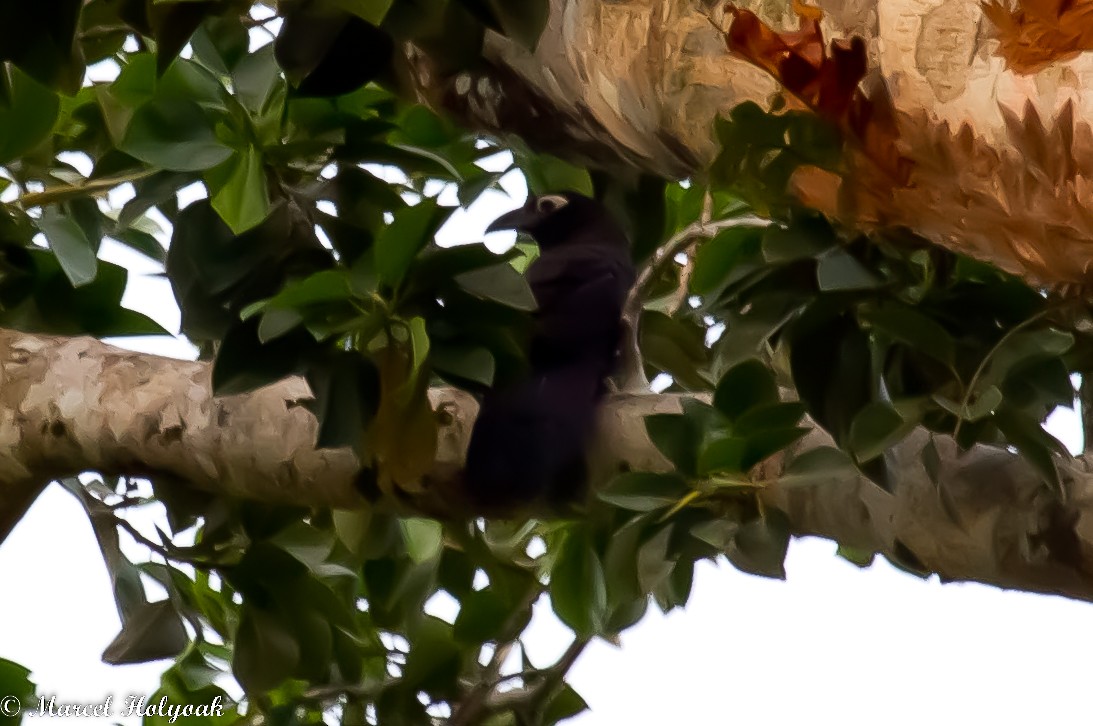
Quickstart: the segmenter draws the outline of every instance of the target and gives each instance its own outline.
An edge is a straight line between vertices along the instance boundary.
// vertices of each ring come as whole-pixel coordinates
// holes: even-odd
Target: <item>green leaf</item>
[[[981,420],[991,415],[1003,403],[1004,395],[998,387],[994,385],[981,389],[976,396],[965,405],[947,398],[936,393],[930,398],[943,409],[968,422],[973,422]]]
[[[0,167],[29,151],[48,138],[58,116],[60,105],[57,95],[15,67],[10,67],[10,83],[5,83],[4,76],[0,74],[0,158]]]
[[[645,417],[644,421],[647,434],[660,452],[669,459],[680,473],[686,475],[693,475],[696,470],[698,442],[693,429],[683,414],[654,414]]]
[[[714,473],[744,473],[746,469],[745,461],[747,450],[747,440],[737,437],[721,437],[711,441],[703,447],[698,459],[697,469],[699,476],[708,476]]]
[[[469,271],[490,267],[511,260],[519,254],[514,248],[500,255],[495,254],[482,244],[463,244],[449,247],[427,246],[415,259],[409,276],[414,288],[433,293],[447,284],[456,276]]]
[[[214,11],[219,3],[197,0],[180,2],[153,2],[147,11],[152,28],[152,34],[156,42],[156,62],[157,72],[162,75],[187,44],[190,38],[206,16]]]
[[[294,3],[280,8],[284,21],[273,46],[276,59],[299,95],[327,97],[348,94],[359,89],[389,67],[394,48],[391,36],[360,16],[331,6],[326,3]]]
[[[266,181],[266,173],[260,152],[253,147],[248,147],[243,151],[235,153],[222,164],[208,170],[205,176],[209,189],[211,204],[233,233],[238,235],[260,224],[270,213],[270,203]]]
[[[742,571],[761,576],[785,579],[784,561],[788,548],[790,537],[787,518],[778,510],[767,510],[765,516],[741,524],[726,555],[730,562]]]
[[[758,268],[764,231],[762,227],[739,226],[725,229],[699,247],[694,259],[693,270],[689,284],[691,293],[705,297],[712,297],[721,291],[725,286]]]
[[[506,261],[487,267],[458,274],[454,280],[466,291],[480,298],[498,302],[518,310],[531,311],[536,310],[536,301],[527,280]]]
[[[308,407],[317,418],[320,428],[317,443],[318,448],[333,448],[345,446],[361,446],[364,430],[370,424],[378,409],[380,394],[379,373],[374,363],[357,351],[337,351],[329,357],[307,366],[306,379],[315,399]]]
[[[837,248],[820,257],[817,269],[817,280],[821,291],[827,292],[872,289],[880,286],[881,282],[877,277],[853,256],[841,248]]]
[[[703,371],[708,365],[709,353],[704,341],[705,327],[695,323],[672,318],[656,310],[644,310],[640,322],[640,346],[646,363],[671,375],[673,379],[690,390],[708,390],[710,383]]]
[[[812,417],[831,434],[840,445],[846,444],[853,416],[873,398],[875,376],[869,335],[863,332],[856,321],[834,301],[821,298],[813,303],[789,325],[785,339],[789,342],[790,366],[797,391]]]
[[[956,345],[952,335],[939,323],[911,307],[902,305],[888,304],[875,308],[867,308],[861,312],[862,319],[894,340],[914,350],[933,357],[952,369],[955,365]]]
[[[797,425],[805,413],[804,405],[799,402],[781,402],[769,405],[762,405],[751,408],[745,413],[738,417],[734,423],[734,429],[742,436],[761,431],[793,428]]]
[[[303,310],[312,305],[344,301],[354,297],[349,274],[345,269],[319,270],[305,278],[288,282],[277,295],[262,304],[262,309],[275,308]],[[243,318],[250,317],[244,312]]]
[[[774,429],[766,429],[754,432],[746,436],[746,452],[741,464],[745,472],[772,455],[785,449],[809,433],[812,429],[804,427],[789,427]]]
[[[865,550],[843,544],[839,544],[836,554],[851,563],[860,568],[866,568],[872,565],[876,555],[874,551]]]
[[[27,263],[35,272],[31,288],[17,305],[0,310],[0,321],[6,326],[30,332],[67,335],[88,334],[100,337],[169,333],[145,315],[120,307],[120,302],[126,286],[127,274],[125,268],[103,261],[98,261],[98,273],[93,281],[78,288],[73,287],[61,267],[56,255],[50,251],[36,248],[27,250]]]
[[[675,564],[667,581],[663,582],[661,586],[654,591],[653,596],[659,608],[666,613],[677,607],[684,607],[689,599],[693,587],[694,561],[688,558],[681,558]]]
[[[201,65],[190,60],[181,58],[176,60],[156,83],[156,98],[190,100],[210,113],[210,118],[227,120],[223,115],[236,111],[236,103],[220,80]]]
[[[167,172],[159,172],[146,179],[140,180],[133,183],[135,196],[125,203],[118,215],[117,222],[119,228],[128,228],[142,218],[150,209],[167,201],[176,201],[178,190],[190,183],[193,179],[193,175]]]
[[[789,226],[773,225],[767,228],[763,236],[762,247],[764,259],[772,263],[783,263],[818,257],[837,243],[837,237],[829,222],[823,216],[818,215],[795,219]]]
[[[190,641],[178,612],[170,600],[144,604],[126,618],[121,631],[102,653],[102,660],[112,665],[134,664],[175,657],[182,652]]]
[[[0,61],[10,61],[39,82],[70,95],[78,92],[85,68],[82,55],[74,42],[82,4],[79,0],[54,0],[40,5],[19,3],[3,5],[3,18],[0,24]]]
[[[276,91],[284,92],[284,83],[281,79],[280,72],[273,54],[272,45],[267,45],[254,52],[242,56],[232,73],[233,85],[236,97],[254,116],[261,117],[268,109]]]
[[[459,672],[462,654],[453,634],[453,626],[437,618],[425,616],[410,634],[411,649],[406,658],[406,664],[403,670],[403,681],[414,691],[424,690],[428,692],[444,688],[453,682]]]
[[[454,624],[454,634],[457,640],[467,643],[481,643],[501,636],[506,621],[511,614],[512,607],[493,587],[480,590],[472,591],[462,598],[459,613]]]
[[[451,210],[439,207],[435,199],[426,199],[416,205],[396,211],[393,222],[382,229],[377,236],[374,247],[376,269],[381,281],[393,287],[397,287],[418,253],[431,241],[437,230]]]
[[[793,488],[845,481],[849,477],[857,475],[857,471],[852,461],[846,453],[833,447],[821,446],[806,451],[793,458],[779,478],[779,485],[785,488]]]
[[[218,16],[208,18],[190,39],[194,59],[202,64],[221,77],[229,76],[236,65],[248,56],[249,42],[249,32],[238,17]]]
[[[869,461],[879,456],[906,436],[918,421],[905,421],[898,411],[886,402],[874,401],[862,408],[855,416],[850,429],[850,448],[859,462]]]
[[[258,340],[264,344],[274,340],[292,331],[305,321],[303,317],[297,310],[277,308],[269,308],[263,313],[258,325],[257,332]]]
[[[676,474],[662,474],[650,472],[625,472],[616,476],[596,493],[599,499],[624,509],[639,512],[651,511],[672,506],[689,491],[684,479]]]
[[[1045,430],[1038,420],[1005,404],[996,412],[994,420],[1008,441],[1059,495],[1063,495],[1056,459],[1066,460],[1071,458],[1064,445]]]
[[[239,622],[235,638],[232,661],[232,673],[248,692],[262,692],[274,688],[294,673],[300,660],[301,649],[295,635],[272,613],[245,603],[240,609]]]
[[[402,518],[399,522],[408,553],[414,562],[421,563],[433,559],[439,555],[443,546],[443,529],[440,523],[433,519],[417,518]]]
[[[576,525],[567,532],[551,571],[550,590],[552,606],[559,619],[568,626],[580,637],[590,637],[601,631],[605,622],[607,606],[606,583],[602,564],[593,546],[591,535],[583,525]]]
[[[640,591],[644,593],[651,593],[658,589],[667,581],[671,574],[677,558],[669,554],[673,525],[669,524],[659,528],[656,534],[639,547],[637,559],[637,572]]]
[[[779,390],[773,374],[763,362],[753,358],[740,363],[731,368],[723,375],[716,388],[713,400],[714,407],[732,421],[755,409],[772,406],[779,402]]]
[[[0,695],[0,699],[7,697],[17,698],[19,703],[29,707],[34,700],[36,686],[30,679],[31,670],[10,660],[0,657]],[[22,721],[22,715],[18,713],[10,713],[9,709],[11,705],[9,701],[0,700],[0,726],[18,726]]]
[[[498,182],[507,172],[488,172],[468,179],[459,185],[458,196],[460,204],[464,207],[468,207],[483,193],[488,189],[500,189]]]
[[[487,386],[492,385],[496,367],[495,358],[489,350],[480,346],[454,345],[434,345],[431,349],[431,363],[433,370],[442,376],[451,376],[464,381],[472,381]]]
[[[691,527],[690,534],[694,537],[720,551],[726,550],[732,543],[739,528],[739,523],[725,518],[716,518]]]
[[[166,261],[166,251],[163,246],[154,235],[134,228],[124,229],[124,230],[111,232],[109,236],[133,250],[138,252],[161,264]]]
[[[1025,330],[1009,334],[991,353],[986,369],[979,379],[976,387],[1000,384],[1013,371],[1019,367],[1039,360],[1061,356],[1073,347],[1075,339],[1073,334],[1051,328],[1035,330]]]
[[[463,176],[459,171],[445,156],[430,150],[407,144],[389,143],[361,143],[358,149],[361,158],[371,162],[389,164],[398,167],[411,177],[422,176],[456,182],[463,182]]]
[[[276,546],[313,571],[319,571],[326,562],[334,547],[335,539],[333,534],[301,521],[297,521],[284,528],[268,539],[269,543]]]
[[[630,623],[619,623],[620,616],[624,618],[635,610],[630,606],[633,601],[645,602],[646,596],[639,588],[637,577],[637,552],[648,522],[647,515],[640,515],[632,518],[616,530],[607,543],[604,558],[605,579],[611,613],[607,626],[610,632],[616,632]]]
[[[38,223],[66,276],[74,287],[80,287],[89,284],[95,279],[98,268],[96,253],[81,227],[73,219],[61,215],[52,207],[46,209]]]
[[[428,108],[421,105],[413,105],[404,112],[399,122],[397,133],[405,142],[414,147],[436,149],[452,142],[457,138],[459,132],[447,122]]]
[[[167,98],[153,100],[142,106],[134,113],[119,149],[157,168],[178,171],[198,171],[210,169],[226,161],[233,154],[232,149],[218,140],[201,107],[192,100]]]
[[[411,372],[406,385],[407,390],[414,388],[428,357],[430,346],[430,341],[426,329],[425,319],[420,316],[416,316],[409,321],[408,328],[410,333],[411,353]]]
[[[592,175],[595,191],[594,197],[602,203],[618,220],[631,243],[631,255],[636,263],[645,261],[675,232],[675,228],[666,229],[669,215],[667,193],[668,185],[664,178],[654,174],[628,175],[619,175],[603,171],[594,171]],[[712,203],[718,219],[721,215],[717,199]],[[646,301],[655,297],[650,293]]]
[[[541,718],[544,725],[549,726],[581,714],[589,708],[585,700],[567,683],[563,683],[560,689],[546,704]]]
[[[683,414],[653,414],[645,417],[645,425],[647,433],[658,450],[674,464],[678,472],[686,476],[695,476],[699,447],[710,429],[722,429],[724,420],[717,411],[707,404],[691,399],[682,399]]]
[[[279,380],[289,375],[301,372],[304,357],[309,353],[314,342],[311,335],[300,329],[281,336],[264,345],[258,337],[258,326],[252,321],[247,321],[231,328],[224,337],[213,364],[212,381],[216,395],[228,395],[246,392]]]
[[[517,163],[525,175],[530,193],[537,195],[568,190],[573,190],[592,197],[594,192],[591,177],[585,169],[573,165],[563,160],[548,154],[516,153]]]

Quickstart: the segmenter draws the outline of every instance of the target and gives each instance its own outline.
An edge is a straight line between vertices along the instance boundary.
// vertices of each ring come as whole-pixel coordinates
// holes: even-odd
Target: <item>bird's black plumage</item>
[[[481,508],[510,506],[543,498],[561,502],[575,494],[585,478],[584,450],[595,424],[597,407],[606,390],[605,380],[614,370],[621,333],[622,308],[635,276],[627,238],[603,205],[574,191],[529,198],[523,207],[501,216],[486,230],[515,229],[529,233],[539,244],[540,254],[525,273],[537,303],[529,354],[528,374],[484,395],[467,454],[466,478],[469,493]]]

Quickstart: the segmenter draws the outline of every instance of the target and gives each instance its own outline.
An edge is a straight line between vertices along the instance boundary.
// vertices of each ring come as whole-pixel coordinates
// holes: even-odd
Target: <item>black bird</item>
[[[545,499],[556,504],[571,499],[585,482],[585,447],[595,425],[597,407],[606,392],[606,379],[614,370],[622,332],[621,313],[635,276],[627,238],[606,208],[596,201],[572,191],[539,196],[529,196],[524,206],[501,216],[487,228],[487,232],[511,228],[530,234],[539,244],[540,254],[525,273],[537,303],[529,352],[529,369],[525,377],[485,393],[472,434],[466,461],[467,489],[475,504],[485,511]]]

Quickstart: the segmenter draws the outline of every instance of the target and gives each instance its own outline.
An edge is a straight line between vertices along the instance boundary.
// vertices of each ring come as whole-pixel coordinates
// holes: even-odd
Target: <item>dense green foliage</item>
[[[677,468],[673,473],[622,472],[567,518],[525,522],[439,521],[370,512],[303,511],[197,495],[167,480],[151,482],[174,535],[197,533],[193,547],[147,541],[158,561],[132,564],[122,556],[112,516],[142,502],[131,480],[66,485],[93,516],[125,626],[103,657],[119,663],[174,657],[161,688],[174,702],[205,703],[224,693],[217,680],[230,672],[247,695],[223,717],[188,722],[235,724],[238,714],[264,713],[271,724],[431,722],[549,725],[580,711],[584,701],[564,683],[565,670],[589,638],[614,636],[641,619],[650,600],[665,611],[687,603],[695,561],[723,555],[744,571],[780,577],[789,534],[784,516],[759,506],[752,467],[801,438],[807,412],[839,445],[803,452],[788,464],[785,479],[800,487],[857,470],[889,487],[885,452],[915,427],[1021,451],[1051,486],[1058,484],[1053,455],[1066,453],[1040,426],[1047,412],[1074,399],[1069,375],[1087,367],[1090,323],[1083,310],[1063,304],[988,266],[950,254],[900,230],[864,239],[794,205],[784,191],[792,171],[804,163],[839,171],[843,139],[821,121],[805,113],[768,114],[746,104],[718,124],[723,151],[712,168],[684,182],[590,171],[526,148],[518,139],[488,138],[407,99],[399,46],[412,40],[448,72],[476,68],[487,27],[533,47],[545,22],[547,0],[325,0],[282,2],[275,40],[270,9],[239,1],[67,0],[6,5],[0,11],[0,309],[0,325],[29,331],[107,336],[161,333],[154,321],[120,306],[127,271],[97,257],[107,237],[163,264],[182,311],[182,332],[214,359],[214,385],[219,393],[242,392],[292,373],[304,374],[314,390],[321,446],[353,446],[367,469],[370,496],[412,485],[434,461],[436,425],[425,391],[441,382],[477,391],[519,370],[532,298],[521,273],[536,251],[525,243],[500,256],[478,245],[441,248],[432,238],[454,209],[438,199],[449,188],[468,206],[506,172],[484,170],[481,160],[508,152],[535,192],[571,187],[606,198],[632,233],[637,262],[654,265],[639,332],[646,375],[670,374],[670,390],[711,394],[645,421],[651,440]],[[575,635],[569,658],[509,674],[493,656],[516,645],[543,593]],[[774,221],[768,226],[742,224],[686,241],[687,261],[652,262],[654,249],[701,219],[707,205],[713,223],[757,209]],[[26,693],[34,688],[21,667],[0,659],[0,693]],[[427,603],[442,591],[459,607],[452,621],[428,613]],[[136,193],[118,209],[106,203],[105,193],[128,183]],[[207,197],[179,209],[178,191],[198,182]],[[161,583],[170,599],[149,603],[140,577]],[[170,244],[148,215],[154,208],[171,223]],[[91,176],[79,174],[72,153],[92,161]]]

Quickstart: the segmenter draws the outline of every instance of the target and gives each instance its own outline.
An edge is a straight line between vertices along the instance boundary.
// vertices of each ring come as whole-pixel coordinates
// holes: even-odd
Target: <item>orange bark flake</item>
[[[1093,0],[1019,0],[1015,6],[1010,2],[993,0],[982,3],[982,12],[994,26],[999,45],[997,54],[1004,59],[1009,69],[1020,74],[1032,74],[1057,61],[1065,61],[1093,48]]]
[[[794,9],[798,16],[799,28],[795,31],[777,32],[752,12],[729,4],[725,9],[734,17],[725,35],[729,50],[767,72],[814,113],[836,124],[846,135],[857,143],[857,151],[884,172],[897,185],[907,184],[912,163],[898,151],[899,133],[891,97],[882,82],[868,95],[859,87],[868,70],[865,42],[859,37],[836,39],[826,46],[820,26],[821,17],[817,9],[795,2]]]

